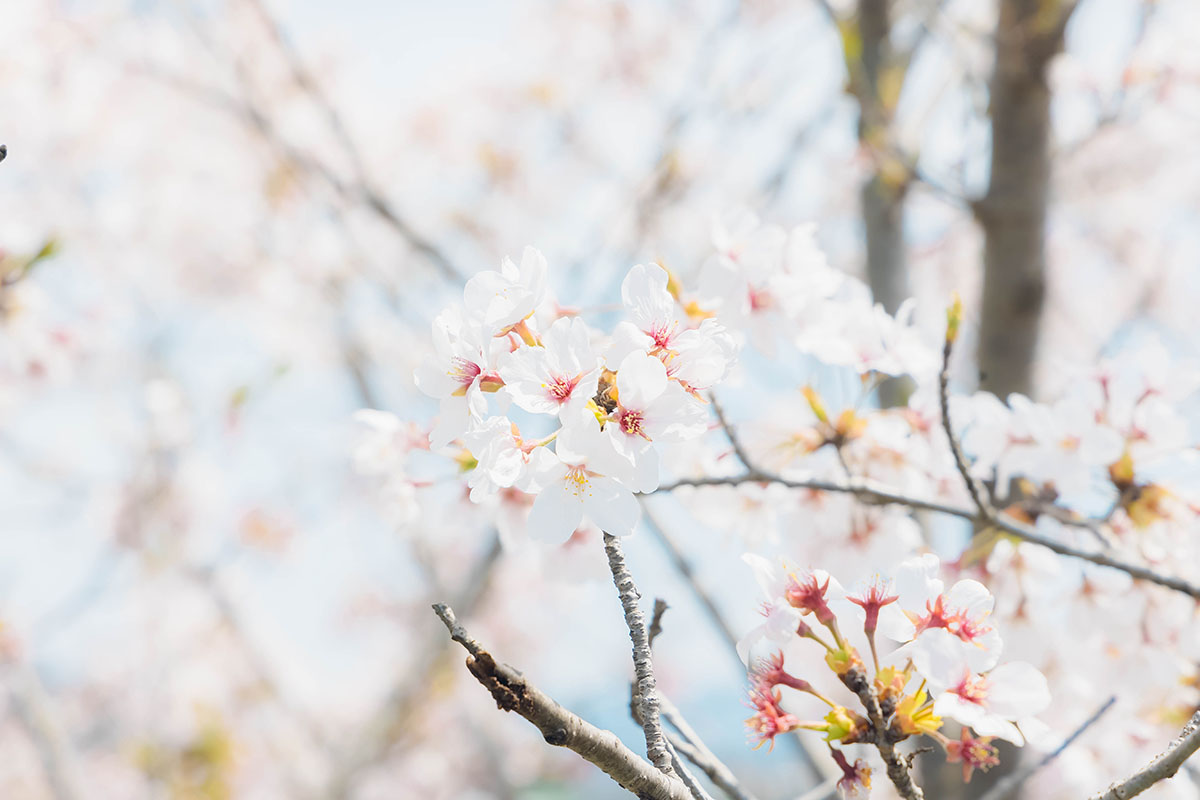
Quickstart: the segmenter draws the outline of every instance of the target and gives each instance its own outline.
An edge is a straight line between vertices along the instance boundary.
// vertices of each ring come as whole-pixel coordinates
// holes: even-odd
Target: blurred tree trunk
[[[1003,397],[1012,392],[1033,393],[1033,370],[1045,292],[1045,232],[1050,180],[1050,93],[1045,74],[1050,60],[1062,49],[1064,29],[1076,0],[1001,0],[995,38],[995,66],[990,85],[989,112],[992,124],[991,169],[987,193],[973,208],[985,234],[981,332],[978,353],[981,388]],[[1006,742],[996,740],[1001,764],[987,773],[976,773],[970,784],[962,784],[961,765],[947,763],[942,752],[920,760],[922,782],[928,797],[977,799],[1017,766],[1021,752]]]
[[[875,300],[892,314],[909,295],[906,252],[903,228],[904,202],[908,186],[909,172],[893,152],[890,129],[906,65],[896,58],[888,41],[892,23],[890,0],[860,0],[855,18],[857,25],[851,39],[843,29],[843,39],[851,90],[858,102],[860,110],[858,136],[860,147],[871,156],[874,167],[860,188],[860,202],[866,242],[866,275]],[[911,381],[893,378],[885,381],[879,388],[879,401],[882,407],[904,405],[911,390]]]
[[[981,331],[978,354],[982,388],[1002,396],[1012,392],[1033,393],[1033,370],[1045,293],[1045,233],[1050,175],[1050,94],[1045,72],[1050,59],[1061,50],[1065,25],[1075,4],[1074,0],[1001,0],[995,39],[996,57],[990,88],[990,114],[992,122],[992,156],[988,191],[975,210],[985,236]]]
[[[902,226],[903,204],[907,186],[907,174],[901,181],[889,176],[886,170],[892,158],[888,153],[889,128],[894,109],[884,96],[881,86],[887,71],[895,68],[889,42],[891,24],[889,0],[861,0],[858,9],[858,34],[861,50],[861,79],[852,82],[860,107],[858,134],[861,146],[876,153],[875,168],[859,190],[866,240],[866,273],[876,301],[883,304],[889,312],[894,312],[908,296],[906,256]]]

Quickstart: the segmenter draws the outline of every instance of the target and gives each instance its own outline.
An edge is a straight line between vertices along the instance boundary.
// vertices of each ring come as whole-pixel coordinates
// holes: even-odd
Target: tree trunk
[[[1013,392],[1032,394],[1034,361],[1045,294],[1045,233],[1050,175],[1050,94],[1046,79],[1047,62],[1061,49],[1063,30],[1073,3],[1057,4],[1052,0],[1001,0],[996,36],[996,62],[989,93],[992,128],[991,172],[987,193],[974,209],[985,233],[984,274],[981,329],[978,354],[981,388],[1003,396]]]
[[[903,209],[906,186],[890,183],[882,176],[877,156],[876,167],[860,187],[860,204],[865,233],[866,255],[866,275],[875,300],[892,314],[909,295],[906,254],[903,228]],[[888,37],[891,26],[889,0],[861,0],[858,9],[858,29],[861,46],[861,73],[855,89],[860,108],[858,134],[860,145],[869,150],[875,144],[888,141],[892,114],[880,94],[880,79],[893,60]],[[910,380],[892,378],[879,385],[879,403],[884,407],[904,405],[912,389]]]

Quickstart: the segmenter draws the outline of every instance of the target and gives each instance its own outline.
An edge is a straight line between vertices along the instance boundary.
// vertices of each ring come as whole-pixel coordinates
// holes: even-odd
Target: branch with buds
[[[1100,552],[1086,550],[1063,543],[1040,533],[1032,527],[1002,516],[985,503],[986,511],[976,508],[969,508],[910,496],[874,481],[865,479],[834,481],[814,478],[792,479],[778,475],[749,462],[745,462],[748,472],[741,476],[686,478],[662,485],[655,492],[670,492],[683,487],[736,486],[748,483],[773,483],[792,488],[852,494],[864,503],[883,505],[895,504],[921,511],[929,511],[969,520],[981,525],[989,526],[1021,540],[1040,545],[1058,554],[1117,569],[1136,579],[1166,587],[1200,600],[1200,587],[1184,579],[1159,573],[1149,568]],[[745,452],[732,426],[722,423],[725,433],[735,445],[735,452]]]

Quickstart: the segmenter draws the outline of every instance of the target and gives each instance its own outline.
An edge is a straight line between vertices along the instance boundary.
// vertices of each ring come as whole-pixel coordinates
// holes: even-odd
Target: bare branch
[[[956,467],[964,481],[970,495],[980,514],[990,522],[996,517],[996,513],[981,482],[972,475],[960,443],[954,432],[950,417],[948,391],[950,359],[961,316],[961,303],[956,299],[950,311],[952,317],[949,321],[944,343],[942,368],[939,374],[939,399],[943,429],[947,437]]]
[[[365,770],[388,757],[403,731],[410,725],[410,720],[429,696],[428,688],[435,673],[441,668],[448,653],[440,632],[433,631],[437,637],[416,648],[422,658],[391,690],[382,705],[366,725],[362,734],[349,744],[348,748],[337,758],[334,773],[326,783],[322,797],[336,800],[350,796],[359,777]],[[492,541],[471,570],[456,596],[456,605],[469,611],[477,606],[485,594],[491,572],[502,551],[498,533],[493,532]]]
[[[709,749],[682,715],[678,708],[665,696],[659,693],[660,709],[664,719],[679,733],[673,737],[668,731],[668,738],[675,749],[706,774],[713,784],[720,789],[733,800],[758,800],[753,794],[743,787],[731,770]]]
[[[522,674],[510,666],[496,662],[489,652],[459,624],[452,609],[440,602],[432,607],[454,639],[468,651],[467,669],[491,694],[500,709],[517,713],[536,726],[549,744],[568,748],[599,768],[625,789],[638,797],[656,800],[694,800],[683,783],[664,774],[624,745],[613,732],[597,728],[560,705],[527,681]]]
[[[1088,729],[1098,721],[1116,702],[1116,696],[1112,696],[1102,705],[1054,750],[1030,766],[1004,778],[977,800],[1004,800],[1038,771],[1056,759]]]
[[[644,617],[638,603],[640,596],[626,563],[619,539],[605,532],[603,538],[609,565],[624,613],[632,644],[639,713],[646,740],[647,755],[659,770],[669,776],[673,774],[659,715],[657,691],[647,631]]]
[[[1200,587],[1181,578],[1160,574],[1146,567],[1128,562],[1101,552],[1092,552],[1065,544],[1040,533],[1033,528],[998,515],[990,520],[977,510],[909,496],[873,481],[858,479],[840,482],[817,479],[788,479],[754,467],[746,475],[731,477],[706,477],[680,480],[660,486],[655,492],[669,492],[684,486],[735,486],[747,483],[776,483],[785,487],[853,494],[862,502],[883,505],[892,504],[903,505],[915,510],[925,510],[991,525],[1001,531],[1022,540],[1041,545],[1061,555],[1075,558],[1122,571],[1134,578],[1159,585],[1200,599]]]
[[[651,620],[648,631],[648,643],[652,647],[656,638],[662,631],[662,618],[665,612],[669,607],[665,600],[661,598],[655,598]]]
[[[694,800],[714,800],[690,772],[677,750],[674,737],[667,736],[667,748],[671,758],[672,767],[688,789]]]
[[[693,566],[677,543],[654,513],[649,502],[642,495],[643,522],[665,551],[675,568],[708,616],[713,626],[728,646],[727,651],[740,672],[745,668],[737,651],[738,638],[711,594],[700,582]],[[798,735],[785,737],[788,743],[796,748],[804,765],[816,775],[822,777],[832,777],[835,773],[840,777],[840,772],[830,760],[814,752],[810,744],[811,739]],[[731,430],[725,422],[727,432]]]
[[[43,768],[51,796],[58,800],[76,800],[85,796],[75,764],[74,754],[48,701],[44,688],[32,665],[15,663],[8,666],[0,676],[10,688],[11,707],[33,743]]]
[[[1119,784],[1114,784],[1105,792],[1095,795],[1091,800],[1126,800],[1145,791],[1155,784],[1173,776],[1188,758],[1200,748],[1200,710],[1192,717],[1179,736],[1169,745],[1167,749],[1144,768]]]
[[[700,584],[694,568],[674,539],[659,521],[643,497],[642,502],[644,524],[666,552],[673,565],[709,617],[712,623],[729,647],[729,652],[740,669],[744,667],[736,650],[738,638],[710,593]]]

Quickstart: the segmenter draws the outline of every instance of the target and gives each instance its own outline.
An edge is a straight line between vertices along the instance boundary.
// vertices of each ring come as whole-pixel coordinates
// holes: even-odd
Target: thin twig
[[[861,501],[874,504],[892,504],[903,505],[915,510],[930,511],[990,525],[1019,539],[1043,546],[1061,555],[1075,558],[1122,571],[1137,579],[1156,584],[1200,599],[1200,587],[1184,579],[1160,574],[1146,567],[1128,562],[1101,552],[1092,552],[1071,546],[1044,535],[1029,526],[997,516],[991,520],[981,514],[978,510],[910,496],[874,481],[861,479],[840,482],[817,479],[788,479],[755,467],[745,475],[730,477],[707,477],[684,479],[660,486],[655,492],[669,492],[685,486],[736,486],[746,483],[775,483],[790,488],[814,490],[853,494]]]
[[[703,771],[716,787],[720,789],[733,800],[758,800],[753,794],[743,787],[732,771],[710,750],[672,702],[660,692],[659,696],[660,708],[664,720],[678,732],[678,736],[672,736],[668,731],[668,739],[676,749],[698,768]]]
[[[645,620],[638,603],[640,596],[627,565],[619,539],[605,531],[603,538],[611,574],[619,596],[633,648],[633,659],[640,715],[645,736],[647,756],[663,774],[671,776],[673,772],[662,729],[659,714],[657,691]]]
[[[367,769],[388,757],[401,733],[411,725],[411,718],[429,698],[429,686],[448,654],[438,633],[436,638],[417,648],[422,657],[392,688],[382,705],[364,727],[362,732],[336,760],[336,766],[321,795],[328,800],[337,800],[351,796],[356,782]],[[477,606],[485,595],[491,573],[502,552],[502,547],[498,533],[493,530],[491,542],[473,566],[458,592],[455,602],[468,612]]]
[[[661,598],[655,598],[651,621],[648,630],[648,643],[652,647],[658,635],[662,633],[662,618],[665,612],[669,607],[665,600]]]
[[[839,777],[828,779],[816,787],[797,798],[796,800],[824,800],[832,795],[836,792],[836,788]]]
[[[711,594],[701,583],[692,564],[678,544],[654,513],[649,502],[642,495],[643,522],[665,551],[675,568],[708,616],[713,626],[728,646],[727,651],[740,673],[745,667],[737,650],[738,638],[728,621]],[[810,738],[799,735],[784,737],[789,746],[795,747],[804,765],[816,776],[825,778],[841,774],[833,763],[811,749]]]
[[[597,728],[565,708],[534,686],[516,669],[495,661],[492,655],[459,624],[453,610],[443,602],[432,607],[455,641],[462,645],[470,655],[466,662],[469,671],[490,693],[501,710],[514,711],[536,726],[549,744],[568,748],[602,770],[621,786],[638,797],[656,800],[695,800],[684,783],[664,774],[624,745],[613,732]]]
[[[75,755],[56,715],[52,710],[43,685],[34,668],[29,664],[17,663],[8,666],[0,673],[1,683],[8,685],[11,707],[30,738],[41,762],[50,794],[56,800],[77,800],[85,796],[76,762]]]
[[[960,443],[953,430],[949,410],[949,368],[953,345],[957,337],[958,320],[949,322],[943,349],[942,366],[939,376],[939,399],[942,427],[947,437],[956,467],[963,480],[974,503],[982,516],[990,521],[996,517],[995,511],[981,482],[971,474],[970,469]],[[959,311],[951,311],[961,317],[961,303],[956,299],[955,306]]]
[[[1155,784],[1173,776],[1188,758],[1200,748],[1200,710],[1192,717],[1179,736],[1169,745],[1167,749],[1144,768],[1119,784],[1114,784],[1105,792],[1095,795],[1091,800],[1126,800],[1145,791]]]
[[[694,800],[714,800],[690,772],[680,755],[671,737],[667,737],[666,745],[671,757],[672,767],[688,789]]]
[[[736,649],[738,639],[713,597],[700,582],[693,566],[677,543],[654,514],[649,504],[643,496],[642,501],[643,515],[642,519],[645,526],[656,539],[705,612],[723,640],[729,645],[729,652],[740,670],[744,668]]]
[[[1116,696],[1112,696],[1102,705],[1055,749],[1033,764],[1015,773],[1003,778],[977,800],[1004,800],[1015,791],[1027,780],[1058,757],[1080,737],[1083,733],[1097,722],[1116,702]]]

